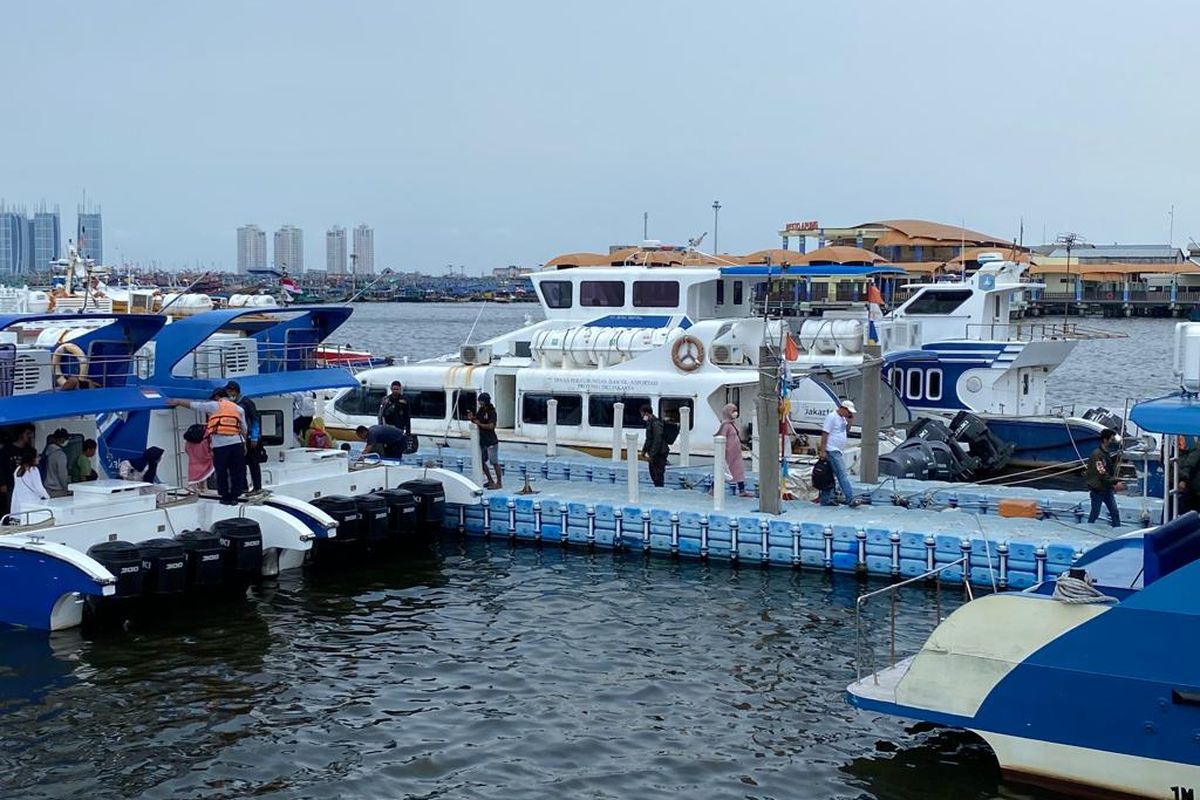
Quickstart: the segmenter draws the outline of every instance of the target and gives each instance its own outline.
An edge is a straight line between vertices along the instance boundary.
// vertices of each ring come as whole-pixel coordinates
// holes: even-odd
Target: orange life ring
[[[694,336],[684,335],[675,340],[671,349],[671,355],[672,361],[677,368],[684,372],[691,372],[696,370],[703,364],[705,350],[702,342]]]

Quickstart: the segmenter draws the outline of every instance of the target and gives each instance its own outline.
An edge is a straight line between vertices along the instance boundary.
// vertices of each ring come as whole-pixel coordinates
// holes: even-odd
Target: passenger
[[[641,416],[645,424],[646,433],[642,451],[649,463],[648,469],[653,485],[657,487],[664,487],[665,473],[669,452],[669,446],[666,441],[662,421],[655,416],[652,409],[649,405],[643,405],[640,409]]]
[[[1180,515],[1190,510],[1200,510],[1200,440],[1193,438],[1189,448],[1187,437],[1180,437],[1180,445],[1181,451],[1177,461],[1178,483],[1177,510]]]
[[[315,413],[315,401],[312,392],[298,392],[293,395],[293,432],[296,440],[304,444],[307,439],[307,434],[313,422]]]
[[[226,386],[226,391],[232,401],[242,408],[247,429],[245,462],[249,470],[251,487],[253,492],[262,492],[262,478],[261,465],[266,459],[261,443],[261,419],[254,401],[247,397],[242,396],[239,384],[235,381],[229,381]]]
[[[47,437],[47,444],[42,455],[42,478],[45,489],[49,492],[51,497],[63,497],[69,494],[68,488],[70,480],[68,457],[65,448],[70,435],[65,428],[58,428]]]
[[[327,449],[332,447],[332,440],[325,428],[325,422],[323,417],[314,417],[306,432],[305,445],[310,448],[321,449]]]
[[[849,431],[856,409],[852,401],[844,399],[834,411],[828,414],[824,422],[817,456],[823,460],[828,460],[843,496],[843,501],[853,507],[859,505],[851,479],[845,463],[844,449],[847,445]],[[821,490],[820,503],[825,506],[836,505],[834,488]]]
[[[9,524],[22,524],[27,521],[21,517],[33,508],[43,506],[50,496],[44,485],[38,468],[39,456],[32,447],[21,451],[19,464],[13,474],[14,486],[11,501],[10,515],[14,518],[9,520]]]
[[[407,436],[397,427],[386,424],[380,424],[369,427],[359,425],[356,430],[356,436],[367,444],[363,451],[363,455],[374,453],[387,458],[399,458],[403,455]]]
[[[468,414],[468,418],[479,430],[479,437],[482,461],[482,468],[486,478],[485,489],[502,489],[501,467],[498,458],[498,437],[496,433],[497,413],[488,393],[483,392],[478,395],[478,409]],[[492,470],[488,470],[490,462]]]
[[[121,461],[118,467],[119,477],[124,480],[157,483],[157,469],[164,453],[164,449],[157,447],[148,447],[141,456]]]
[[[736,482],[738,492],[740,497],[753,497],[752,493],[747,492],[745,488],[745,467],[742,455],[742,440],[736,421],[740,413],[734,403],[728,403],[721,410],[721,424],[715,435],[725,436],[725,458],[727,469],[731,479]]]
[[[98,477],[93,460],[97,451],[97,442],[93,439],[88,439],[83,442],[82,450],[71,466],[71,482],[95,481]]]
[[[213,394],[213,399],[209,401],[193,401],[171,398],[166,401],[171,407],[186,407],[208,414],[206,425],[211,442],[220,503],[227,505],[236,505],[239,497],[246,490],[246,451],[244,441],[247,431],[245,416],[241,407],[231,401],[226,389],[218,389]]]
[[[1119,438],[1114,430],[1106,428],[1101,433],[1099,446],[1088,458],[1085,475],[1085,481],[1089,489],[1091,507],[1088,520],[1089,524],[1095,523],[1098,518],[1102,504],[1106,506],[1109,513],[1111,527],[1120,527],[1120,516],[1115,496],[1115,491],[1123,491],[1125,486],[1116,476],[1116,455],[1119,450]]]
[[[36,454],[36,449],[32,446],[36,427],[31,423],[24,423],[8,429],[9,436],[0,452],[0,516],[9,512],[14,486],[14,476],[17,469],[21,464],[23,456],[26,452]]]
[[[188,490],[198,494],[208,488],[208,480],[214,473],[214,459],[211,439],[207,434],[198,441],[193,442],[185,438],[184,449],[188,459]]]
[[[398,428],[407,436],[411,434],[411,418],[409,406],[403,395],[403,387],[399,381],[393,381],[390,385],[390,392],[383,399],[379,408],[377,420],[380,425],[388,425]]]

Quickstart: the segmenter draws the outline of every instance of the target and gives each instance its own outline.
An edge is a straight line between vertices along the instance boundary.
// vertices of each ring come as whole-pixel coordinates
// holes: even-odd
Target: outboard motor
[[[961,452],[955,442],[931,442],[927,445],[934,461],[932,478],[936,480],[951,481],[960,481],[970,474],[963,464]]]
[[[114,595],[106,597],[89,596],[85,607],[88,619],[97,624],[106,627],[110,625],[119,626],[127,620],[135,602],[142,594],[144,583],[141,551],[137,545],[124,541],[108,541],[94,545],[88,549],[88,555],[107,569],[116,578],[116,590]]]
[[[1082,416],[1083,419],[1090,420],[1120,433],[1124,427],[1121,417],[1117,414],[1103,407],[1089,408]]]
[[[445,513],[445,494],[441,482],[430,478],[418,478],[401,483],[400,488],[410,491],[416,501],[418,510],[417,514],[418,528],[426,532],[438,531],[442,526]]]
[[[879,474],[899,479],[908,479],[925,480],[930,478],[933,470],[934,460],[928,444],[920,440],[907,440],[894,450],[879,457]]]
[[[213,532],[218,535],[220,544],[224,552],[224,567],[225,577],[232,587],[240,589],[261,580],[263,561],[262,533],[259,524],[254,520],[242,517],[234,517],[216,521],[213,526]]]
[[[180,594],[184,591],[187,582],[186,555],[183,545],[174,539],[164,538],[156,538],[142,541],[138,546],[142,562],[143,580],[143,591],[145,595],[159,599]]]
[[[976,416],[966,411],[960,411],[952,420],[949,427],[955,439],[966,447],[969,454],[977,463],[966,463],[973,477],[987,477],[999,473],[1009,463],[1016,445],[1002,440],[990,431],[985,423]]]
[[[395,540],[402,543],[411,541],[418,532],[418,513],[417,502],[412,493],[406,489],[397,488],[380,490],[375,494],[386,502],[388,510],[388,527],[389,535]]]
[[[186,569],[186,586],[189,591],[197,591],[215,589],[222,584],[224,572],[224,550],[221,545],[220,536],[214,532],[198,529],[181,532],[176,538],[185,551],[187,564]]]
[[[387,500],[375,494],[368,494],[355,497],[356,507],[360,516],[359,525],[362,538],[366,543],[371,544],[386,541],[389,535],[389,512]]]
[[[333,518],[337,525],[336,534],[333,539],[317,539],[314,543],[314,555],[318,557],[326,557],[362,542],[359,508],[355,498],[341,495],[330,495],[312,500],[311,504]]]

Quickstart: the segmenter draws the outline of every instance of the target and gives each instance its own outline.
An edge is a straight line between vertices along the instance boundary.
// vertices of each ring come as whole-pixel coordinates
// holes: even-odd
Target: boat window
[[[473,390],[458,390],[454,392],[455,398],[455,419],[467,419],[469,414],[477,410],[477,393]]]
[[[650,405],[650,397],[641,396],[601,395],[590,395],[588,399],[588,424],[593,427],[606,428],[612,428],[614,424],[614,403],[619,402],[624,402],[624,410],[622,415],[624,428],[645,428],[640,412],[642,405]]]
[[[334,405],[335,409],[340,413],[348,415],[376,417],[386,391],[382,388],[370,388],[361,386],[356,389],[346,392],[338,398]]]
[[[733,282],[733,305],[742,305],[744,297],[743,282],[739,280]]]
[[[723,305],[725,301],[725,280],[718,280],[716,283],[716,305]]]
[[[539,284],[545,305],[549,308],[559,309],[564,308],[570,308],[572,304],[572,281],[557,281],[543,280]]]
[[[404,399],[408,402],[410,417],[415,419],[419,418],[426,419],[445,419],[447,408],[446,394],[444,390],[426,390],[424,391],[404,391]],[[379,412],[377,407],[373,413]]]
[[[685,407],[692,409],[690,419],[689,430],[694,429],[695,423],[694,402],[692,398],[670,397],[665,397],[660,399],[659,404],[659,415],[660,419],[678,424],[680,421],[680,416],[679,409]],[[728,402],[736,402],[734,399]]]
[[[527,424],[543,425],[547,423],[548,417],[548,402],[552,397],[558,401],[557,424],[562,425],[582,425],[582,396],[574,394],[557,394],[527,393],[522,396],[522,421]]]
[[[908,371],[907,394],[908,399],[921,399],[923,378],[922,370],[918,369],[911,369]]]
[[[897,394],[902,393],[904,385],[904,370],[899,368],[892,368],[891,370],[890,381]]]
[[[678,307],[680,289],[678,281],[664,281],[634,280],[633,285],[633,307]]]
[[[929,369],[926,375],[925,395],[928,400],[935,401],[940,400],[942,396],[942,379],[943,377],[941,369]]]
[[[625,302],[625,285],[623,281],[582,281],[580,285],[580,305],[586,307],[622,307]]]
[[[519,358],[531,358],[531,341],[515,341],[513,344],[513,354]]]
[[[925,289],[912,300],[904,310],[905,314],[918,315],[933,315],[950,314],[956,310],[969,299],[972,293],[969,289],[939,290]]]
[[[280,410],[260,410],[258,414],[260,427],[260,445],[265,446],[282,446],[285,442],[284,413]]]
[[[1026,373],[1021,377],[1023,377],[1022,386],[1022,395],[1028,395],[1030,390],[1030,377],[1028,373]]]

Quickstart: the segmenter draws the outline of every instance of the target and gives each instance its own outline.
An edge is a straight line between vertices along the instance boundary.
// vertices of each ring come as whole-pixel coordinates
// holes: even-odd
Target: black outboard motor
[[[224,550],[221,545],[220,536],[214,532],[199,529],[181,532],[176,538],[183,547],[186,555],[186,585],[188,591],[214,590],[222,585],[224,573]]]
[[[401,483],[400,488],[410,491],[417,503],[418,511],[417,516],[419,529],[426,533],[437,532],[442,526],[445,513],[445,494],[441,482],[430,478],[418,478]]]
[[[990,431],[985,423],[976,416],[966,411],[960,411],[952,420],[949,427],[953,434],[954,439],[964,445],[972,458],[977,460],[977,464],[968,466],[974,478],[988,477],[1000,473],[1009,462],[1015,449],[1015,445],[1002,440]]]
[[[89,596],[85,605],[86,613],[85,622],[102,626],[120,626],[129,618],[136,600],[141,597],[144,583],[141,551],[137,545],[123,541],[107,541],[91,546],[87,554],[107,569],[116,578],[116,590],[114,595],[103,597]]]
[[[396,542],[405,543],[412,541],[418,532],[418,512],[417,503],[412,493],[406,489],[395,488],[381,490],[375,493],[387,503],[388,511],[388,526],[389,534]]]
[[[182,544],[174,539],[164,538],[154,538],[139,543],[143,574],[143,591],[146,596],[159,600],[169,596],[182,595],[187,583],[187,559],[185,550]]]
[[[361,544],[362,540],[359,508],[355,498],[341,495],[330,495],[312,500],[312,505],[318,508],[334,519],[337,524],[335,537],[331,539],[317,539],[314,543],[314,558],[327,558]]]
[[[1084,419],[1096,422],[1119,433],[1124,427],[1120,416],[1104,407],[1098,407],[1089,409],[1082,415]]]
[[[263,561],[262,533],[259,524],[252,519],[240,517],[219,520],[213,524],[213,532],[218,535],[220,544],[224,552],[224,567],[225,579],[231,588],[240,590],[261,580]]]
[[[363,540],[368,544],[385,542],[389,535],[389,512],[387,500],[375,494],[368,494],[355,497],[356,506],[360,516],[360,530]]]

